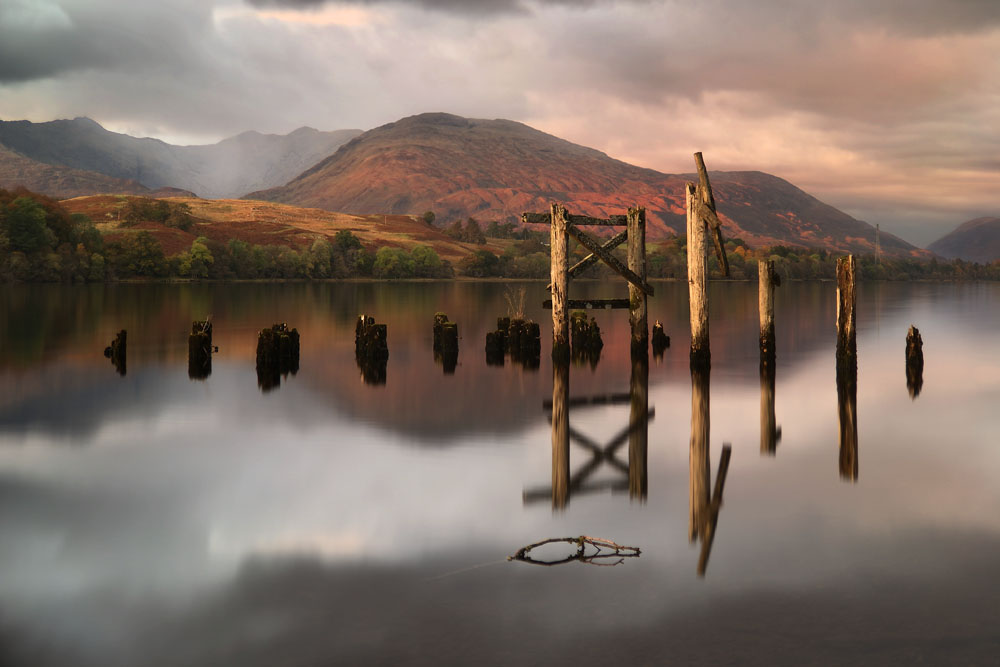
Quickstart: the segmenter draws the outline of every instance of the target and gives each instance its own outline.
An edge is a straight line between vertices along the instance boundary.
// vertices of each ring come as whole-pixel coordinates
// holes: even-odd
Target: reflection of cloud
[[[214,529],[209,531],[208,546],[209,554],[214,557],[235,558],[239,560],[257,557],[317,557],[321,559],[338,560],[349,559],[356,560],[368,551],[372,551],[374,546],[359,533],[351,532],[340,534],[277,534],[251,544],[244,544]]]

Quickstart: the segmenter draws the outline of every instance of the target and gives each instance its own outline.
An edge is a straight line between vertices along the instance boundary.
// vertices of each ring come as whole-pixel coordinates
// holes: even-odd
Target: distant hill
[[[523,211],[546,211],[550,201],[562,201],[575,213],[606,216],[636,204],[646,206],[650,237],[661,238],[685,231],[684,183],[695,178],[692,174],[667,174],[631,165],[513,121],[469,119],[442,113],[430,113],[407,118],[365,132],[282,187],[250,193],[247,197],[351,213],[419,214],[431,209],[442,224],[469,216],[482,220],[516,221]],[[825,248],[833,251],[874,252],[875,228],[821,202],[783,179],[761,172],[711,172],[711,177],[726,235],[740,237],[753,246],[784,244]],[[927,254],[893,235],[882,233],[882,250],[888,254],[921,256]]]
[[[246,132],[211,145],[175,146],[156,139],[133,137],[108,131],[88,117],[39,123],[24,121],[0,121],[0,148],[7,148],[0,155],[0,175],[14,170],[8,164],[11,153],[52,167],[90,172],[116,179],[118,189],[95,190],[86,186],[82,175],[53,177],[22,184],[32,190],[55,196],[79,196],[101,192],[141,192],[121,189],[128,180],[151,190],[167,187],[177,188],[210,198],[238,197],[252,190],[283,184],[334,151],[345,142],[359,134],[360,130],[325,132],[303,127],[287,135],[274,135]],[[73,182],[80,182],[82,189],[72,190]],[[96,185],[97,179],[88,176],[91,185]]]
[[[960,258],[964,260],[986,264],[1000,259],[1000,217],[982,217],[965,222],[949,233],[928,246],[928,250],[948,259]]]

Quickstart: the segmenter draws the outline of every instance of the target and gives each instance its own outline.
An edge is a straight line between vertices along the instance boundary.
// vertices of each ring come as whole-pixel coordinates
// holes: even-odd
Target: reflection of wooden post
[[[856,368],[846,368],[837,372],[837,386],[840,446],[839,455],[839,468],[841,478],[852,481],[857,481],[859,471],[858,454],[857,401],[857,375]]]
[[[694,184],[688,183],[686,187],[687,219],[687,254],[691,335],[691,368],[699,367],[708,368],[710,364],[707,282],[707,263],[706,258],[707,244],[705,222],[699,214],[698,194]]]
[[[774,287],[781,282],[774,273],[774,263],[770,260],[760,260],[758,263],[759,283],[758,297],[759,307],[760,337],[759,341],[760,345],[761,364],[773,364],[775,359],[774,295]]]
[[[568,236],[567,232],[568,214],[564,207],[556,203],[551,203],[550,249],[551,261],[551,286],[553,333],[553,359],[561,362],[569,359],[569,321],[567,305],[568,291]]]
[[[775,456],[777,443],[781,436],[780,431],[776,424],[775,407],[775,367],[773,363],[761,363],[760,368],[760,453]]]
[[[702,545],[699,557],[698,568],[698,576],[705,577],[707,566],[713,543],[722,502],[723,492],[731,456],[731,445],[724,442],[718,470],[716,474],[716,479],[708,513],[702,536]]]
[[[648,378],[649,368],[647,354],[640,357],[633,356],[630,383],[630,419],[629,442],[629,498],[645,500],[647,493],[647,464],[648,442]]]
[[[699,185],[698,189],[701,200],[705,207],[704,213],[706,217],[702,219],[710,229],[721,271],[725,277],[729,277],[730,273],[728,261],[721,229],[721,222],[717,215],[714,196],[703,157],[701,152],[695,152],[694,157],[699,177]]]
[[[569,457],[569,417],[568,413],[569,377],[569,364],[565,363],[553,363],[552,427],[552,505],[554,509],[561,509],[567,505],[569,497],[570,462]]]
[[[628,268],[638,276],[644,284],[646,280],[646,248],[645,237],[646,217],[644,208],[630,208],[627,215],[628,247],[627,256]],[[647,296],[641,288],[629,282],[631,339],[631,348],[633,356],[638,355],[645,356],[647,352],[648,338],[647,309]]]
[[[856,357],[857,353],[856,342],[855,305],[856,267],[854,255],[837,259],[837,285],[838,303],[837,326],[837,356],[838,368],[856,367]]]
[[[710,481],[709,450],[710,417],[709,412],[709,373],[707,369],[693,368],[691,377],[692,381],[692,399],[691,430],[689,454],[689,538],[692,542],[703,535],[703,531],[708,515],[710,501],[709,490]]]

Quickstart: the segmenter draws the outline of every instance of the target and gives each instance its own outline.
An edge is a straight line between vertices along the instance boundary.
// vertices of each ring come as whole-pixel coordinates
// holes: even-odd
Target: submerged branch
[[[522,547],[514,555],[507,557],[508,561],[515,560],[538,565],[549,566],[559,565],[575,561],[587,564],[602,566],[613,566],[623,563],[625,558],[640,557],[641,551],[638,547],[621,545],[609,540],[585,536],[578,537],[551,538]],[[541,560],[532,557],[529,552],[534,549],[551,543],[564,543],[576,545],[576,552],[566,557],[554,560]],[[587,553],[587,546],[592,547],[595,551]],[[617,559],[612,562],[604,562],[610,559]]]

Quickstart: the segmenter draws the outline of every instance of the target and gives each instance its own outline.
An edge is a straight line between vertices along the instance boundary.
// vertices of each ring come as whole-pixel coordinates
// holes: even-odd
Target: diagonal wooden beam
[[[731,455],[731,447],[728,443],[724,443],[709,510],[709,515],[706,520],[706,524],[703,529],[701,548],[698,565],[698,576],[705,576],[715,534],[719,515],[719,511],[722,505],[722,497]]]
[[[603,249],[595,240],[584,233],[570,222],[567,226],[567,232],[599,258],[628,281],[640,289],[647,295],[652,296],[654,292],[653,288],[611,254]]]
[[[716,205],[706,166],[701,152],[696,152],[694,156],[699,177],[701,197],[701,201],[704,205],[702,215],[711,230],[716,253],[724,276],[730,277],[729,265],[721,229],[721,222],[717,215]]]
[[[591,266],[600,260],[595,254],[591,253],[577,263],[568,270],[568,274],[571,279]],[[605,242],[601,247],[609,252],[620,245],[628,239],[628,231],[626,229]],[[546,286],[546,290],[551,290],[551,283]]]
[[[627,215],[611,215],[607,218],[599,218],[588,216],[570,214],[568,217],[570,223],[580,226],[627,226]],[[529,224],[551,224],[551,213],[538,213],[526,212],[522,214],[522,223]]]

